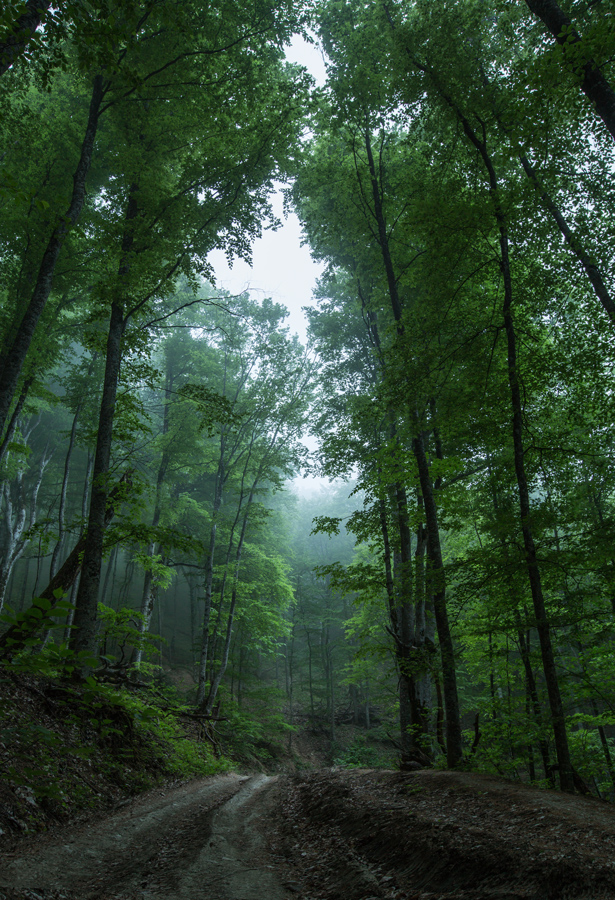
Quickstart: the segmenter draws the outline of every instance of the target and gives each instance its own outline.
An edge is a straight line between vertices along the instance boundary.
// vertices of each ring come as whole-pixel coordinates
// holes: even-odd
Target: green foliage
[[[356,737],[348,748],[334,756],[333,765],[348,768],[372,768],[385,767],[390,764],[389,760],[384,758],[368,741],[365,737]]]
[[[151,634],[143,629],[145,618],[143,614],[126,607],[116,610],[99,603],[99,620],[101,625],[98,637],[98,642],[101,648],[105,648],[112,643],[116,646],[119,654],[118,665],[126,664],[129,660],[132,649],[139,648],[146,658],[157,650],[159,644],[162,639],[159,635]],[[114,660],[106,655],[102,655],[103,662],[113,662]]]
[[[162,777],[187,778],[208,775],[228,770],[229,762],[222,757],[216,757],[210,745],[189,734],[181,717],[184,709],[177,697],[167,696],[162,703],[160,697],[109,686],[90,676],[81,687],[37,677],[38,681],[28,681],[33,698],[16,708],[6,681],[1,684],[0,719],[0,738],[4,751],[0,765],[0,776],[8,785],[28,791],[33,799],[33,822],[36,821],[37,801],[54,801],[59,812],[94,804],[96,798],[88,779],[81,776],[83,762],[87,763],[87,771],[94,773],[103,793],[106,780],[132,793],[147,787]],[[39,697],[44,703],[39,710],[36,704]],[[37,720],[43,714],[44,724]]]
[[[217,424],[226,424],[237,423],[237,417],[234,413],[232,405],[226,396],[221,395],[204,385],[186,383],[180,387],[178,393],[195,405],[201,416],[198,430],[206,430],[211,437]]]

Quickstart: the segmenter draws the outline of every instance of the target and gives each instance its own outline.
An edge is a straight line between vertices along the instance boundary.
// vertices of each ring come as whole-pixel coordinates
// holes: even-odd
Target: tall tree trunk
[[[304,629],[306,634],[306,641],[308,645],[308,680],[310,704],[310,713],[312,726],[314,725],[315,717],[314,689],[313,682],[313,665],[312,646],[309,629],[308,627],[304,625]]]
[[[247,500],[240,534],[235,554],[232,592],[225,637],[220,664],[217,671],[213,677],[207,699],[203,704],[203,708],[206,715],[212,714],[218,691],[226,670],[228,663],[237,599],[237,591],[242,553],[250,510],[253,501],[255,484]]]
[[[535,782],[536,776],[533,745],[530,740],[527,745],[528,763],[528,774],[530,782],[531,783]],[[531,701],[529,691],[529,687],[526,680],[526,716],[529,722],[530,717]]]
[[[391,546],[386,504],[383,498],[379,499],[379,518],[383,541],[386,587],[391,628],[390,632],[395,642],[395,655],[398,673],[399,717],[401,760],[402,766],[411,760],[413,747],[412,732],[411,674],[408,670],[409,643],[405,648],[403,642],[399,595],[395,585],[393,553]],[[388,493],[393,497],[397,496],[393,487]]]
[[[463,754],[454,647],[450,630],[446,605],[446,582],[441,551],[437,509],[418,415],[413,415],[417,435],[413,441],[413,451],[418,467],[428,535],[427,540],[427,552],[429,559],[429,573],[433,590],[434,608],[442,661],[447,738],[447,763],[452,768],[461,761]],[[389,243],[380,185],[372,150],[370,130],[366,128],[364,137],[370,175],[375,218],[378,230],[378,239],[387,281],[390,302],[399,337],[404,335],[402,308]]]
[[[88,450],[84,485],[82,495],[81,518],[81,525],[79,535],[79,540],[83,539],[84,532],[88,509],[89,491],[94,459],[92,452]],[[68,614],[64,634],[64,643],[69,644],[74,615],[74,611],[79,584],[80,576],[80,565],[71,586],[70,599],[71,608]]]
[[[542,730],[543,722],[542,711],[535,678],[531,662],[529,639],[525,636],[518,610],[516,616],[519,647],[525,673],[527,694],[530,701],[537,727]],[[548,744],[542,735],[539,739],[539,745],[545,777],[555,787],[549,756]]]
[[[99,602],[104,605],[108,605],[109,592],[112,592],[115,580],[115,571],[117,567],[117,562],[119,554],[119,549],[117,545],[112,548],[110,553],[105,573],[100,600]]]
[[[76,602],[70,646],[76,652],[94,652],[97,629],[97,609],[103,550],[103,543],[108,492],[107,478],[109,472],[114,414],[120,370],[122,337],[126,326],[121,307],[114,301],[112,305],[107,343],[106,362],[92,479],[91,496],[80,581]]]
[[[611,135],[615,140],[615,93],[588,50],[579,55],[579,44],[584,51],[584,41],[572,25],[571,21],[555,0],[526,0],[527,6],[544,24],[564,51],[564,67],[576,76],[581,74],[580,88],[592,103]],[[567,51],[569,47],[573,51],[569,58]]]
[[[531,509],[525,463],[523,441],[523,414],[517,357],[516,336],[512,314],[512,281],[509,257],[508,230],[499,191],[498,179],[484,139],[479,139],[469,122],[455,102],[439,84],[436,76],[425,67],[414,61],[417,67],[428,74],[445,101],[455,113],[467,137],[478,152],[486,169],[490,196],[499,233],[500,245],[500,264],[504,285],[504,300],[502,312],[507,340],[508,379],[511,399],[513,448],[515,469],[518,491],[520,515],[527,568],[542,656],[543,666],[549,699],[551,717],[562,791],[574,792],[573,774],[561,697],[550,630],[542,588],[541,578],[531,524]]]
[[[36,524],[38,511],[37,506],[38,495],[45,470],[51,458],[46,447],[41,457],[35,481],[31,488],[29,497],[26,496],[23,481],[23,472],[19,472],[16,479],[17,491],[11,491],[11,485],[6,481],[3,487],[4,517],[2,532],[4,538],[3,555],[0,564],[0,610],[2,609],[9,580],[15,565],[30,542],[29,534]]]
[[[415,645],[420,653],[420,669],[414,676],[413,696],[415,705],[413,720],[417,722],[420,748],[423,753],[430,757],[428,738],[433,703],[432,698],[432,685],[433,675],[431,670],[430,657],[435,648],[435,632],[433,598],[427,595],[425,579],[425,560],[427,540],[426,530],[421,523],[417,530],[414,560],[415,576]],[[422,497],[419,497],[419,507],[422,508]]]
[[[90,168],[101,105],[104,95],[102,74],[94,76],[88,119],[82,144],[80,158],[73,179],[73,189],[70,204],[53,231],[42,258],[33,292],[22,318],[14,333],[10,334],[0,356],[0,435],[4,432],[5,426],[27,353],[34,336],[36,327],[51,292],[56,265],[68,231],[78,221],[86,198],[86,180]]]
[[[141,635],[146,634],[149,628],[153,611],[157,588],[153,581],[153,574],[150,568],[145,571],[140,610],[143,617],[137,624],[137,629]],[[169,453],[165,446],[162,453],[157,474],[154,508],[152,519],[152,528],[156,528],[159,524],[162,510],[162,490],[169,462]],[[162,435],[164,438],[168,434],[169,424],[169,394],[173,389],[173,376],[170,359],[167,354],[166,366],[165,393],[166,398],[163,412]],[[136,668],[140,667],[143,651],[142,643],[133,648],[131,664]],[[148,556],[151,560],[156,553],[157,545],[155,541],[150,541],[148,548]]]
[[[217,671],[213,674],[211,683],[207,698],[202,707],[206,715],[211,715],[213,711],[219,688],[227,668],[229,656],[237,599],[237,576],[241,552],[239,549],[236,564],[236,569],[235,580],[231,594],[231,600],[228,614],[226,631],[221,658]]]
[[[25,569],[21,589],[20,599],[19,603],[18,612],[22,612],[24,610],[25,602],[29,573],[30,561],[30,557],[25,558]]]
[[[574,792],[573,776],[564,715],[550,630],[542,588],[541,578],[531,524],[531,509],[528,483],[525,468],[523,441],[523,417],[516,349],[516,337],[512,315],[512,285],[509,266],[507,232],[503,224],[501,230],[502,265],[505,285],[505,298],[503,312],[508,349],[508,367],[513,419],[513,440],[515,469],[518,487],[521,524],[529,579],[542,655],[545,677],[550,704],[552,722],[562,790]]]
[[[118,298],[113,297],[106,348],[106,360],[94,462],[90,505],[85,543],[84,555],[77,598],[70,646],[76,652],[93,653],[95,649],[97,626],[97,607],[103,552],[103,541],[108,490],[107,482],[110,464],[114,413],[120,372],[123,336],[127,321]],[[130,187],[126,211],[120,263],[118,271],[120,290],[124,290],[130,267],[129,254],[132,249],[134,240],[134,220],[138,217],[137,184],[133,183]]]
[[[204,591],[204,609],[201,627],[201,639],[196,704],[197,708],[201,708],[204,702],[207,679],[207,672],[209,641],[209,626],[212,607],[213,585],[214,557],[216,546],[216,537],[217,525],[215,517],[219,510],[220,502],[215,500],[210,531],[210,538],[207,561]]]
[[[51,557],[49,575],[50,582],[56,574],[58,562],[64,538],[65,512],[70,471],[71,459],[75,441],[78,420],[83,402],[79,402],[74,415],[65,459],[58,514],[58,537]]]
[[[436,625],[439,641],[442,667],[444,704],[446,715],[446,735],[447,763],[449,767],[454,767],[462,760],[463,752],[454,649],[446,605],[446,585],[435,497],[426,454],[423,436],[421,432],[413,441],[413,450],[417,464],[424,507],[427,533],[428,583],[433,600]]]
[[[295,641],[296,623],[293,608],[292,625],[289,643],[287,640],[285,657],[286,665],[286,691],[289,709],[288,723],[290,727],[288,742],[288,752],[292,752],[292,735],[294,727],[294,659]]]
[[[504,300],[502,312],[507,340],[508,375],[512,412],[512,426],[514,461],[518,491],[520,515],[527,568],[541,650],[548,695],[562,791],[574,792],[573,775],[563,709],[551,636],[531,522],[531,507],[523,443],[523,411],[517,357],[516,336],[512,314],[512,280],[509,257],[508,230],[500,198],[497,176],[485,143],[478,138],[467,120],[456,106],[449,100],[459,118],[466,135],[479,152],[488,174],[489,188],[500,238],[500,264],[504,285]]]
[[[188,584],[190,603],[190,629],[191,649],[193,666],[195,666],[197,661],[196,654],[196,638],[198,621],[197,588],[192,579],[188,579]]]

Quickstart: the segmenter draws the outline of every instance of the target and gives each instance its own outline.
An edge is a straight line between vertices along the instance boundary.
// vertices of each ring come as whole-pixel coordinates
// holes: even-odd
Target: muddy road
[[[564,795],[473,773],[424,771],[414,773],[324,770],[303,775],[281,777],[226,775],[195,781],[177,788],[156,789],[108,814],[20,841],[0,854],[0,900],[291,900],[588,900],[615,900],[615,808],[595,799]]]
[[[251,776],[226,775],[191,783],[173,791],[152,792],[100,821],[67,829],[31,842],[14,857],[1,859],[0,889],[18,896],[101,898],[138,898],[142,900],[196,900],[201,897],[213,900],[285,900],[293,895],[280,880],[283,875],[270,857],[266,843],[267,819],[271,812],[271,792],[277,780],[263,775]]]

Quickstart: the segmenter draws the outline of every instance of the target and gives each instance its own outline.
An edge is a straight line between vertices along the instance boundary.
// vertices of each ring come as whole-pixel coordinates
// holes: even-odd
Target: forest
[[[16,685],[58,684],[56,690],[125,705],[143,726],[159,698],[207,733],[207,747],[269,759],[292,751],[301,730],[320,734],[332,763],[472,770],[612,801],[615,797],[615,309],[615,7],[611,0],[184,0],[6,0],[0,13],[0,606],[0,741],[54,741],[40,725],[16,723],[8,696]],[[323,267],[307,317],[305,347],[287,324],[288,310],[277,299],[220,289],[211,253],[250,262],[255,239],[280,225],[271,203],[281,184],[286,208],[298,215],[310,253]],[[294,35],[322,50],[327,76],[323,86],[285,53]],[[29,770],[0,752],[0,781],[30,785]],[[311,492],[297,487],[308,473],[327,485]]]

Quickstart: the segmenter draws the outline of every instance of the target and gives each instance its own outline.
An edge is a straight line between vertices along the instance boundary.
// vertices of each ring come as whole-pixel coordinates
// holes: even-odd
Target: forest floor
[[[114,811],[40,835],[23,838],[0,853],[0,900],[291,900],[480,900],[558,900],[615,898],[615,808],[598,800],[544,791],[493,777],[471,773],[424,770],[409,774],[382,770],[329,769],[294,775],[217,775],[175,787],[155,788]]]

